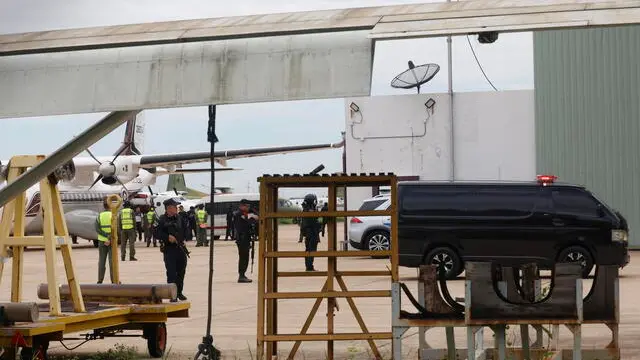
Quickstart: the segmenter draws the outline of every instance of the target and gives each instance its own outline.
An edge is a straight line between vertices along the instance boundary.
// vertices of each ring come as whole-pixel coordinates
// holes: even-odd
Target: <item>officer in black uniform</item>
[[[167,283],[175,283],[177,287],[177,299],[184,301],[188,299],[183,294],[184,277],[186,272],[187,258],[189,253],[184,243],[189,228],[184,218],[178,215],[177,207],[180,203],[172,198],[163,202],[165,209],[165,213],[158,220],[155,230],[155,238],[160,241],[160,249],[163,253],[167,279]]]
[[[317,251],[317,247],[320,240],[319,235],[323,227],[316,217],[302,217],[301,229],[304,235],[305,241],[305,251],[309,252],[312,251]],[[317,211],[317,196],[314,194],[307,194],[304,198],[302,205],[304,212],[313,212]],[[313,264],[315,258],[309,256],[305,258],[305,263],[306,271],[315,271]]]
[[[239,258],[238,265],[238,272],[239,274],[238,283],[250,283],[253,281],[246,277],[246,272],[249,262],[249,255],[252,238],[251,240],[252,231],[255,231],[258,218],[252,208],[251,210],[249,200],[241,199],[239,209],[233,212],[233,224],[235,228],[235,238],[238,249]]]

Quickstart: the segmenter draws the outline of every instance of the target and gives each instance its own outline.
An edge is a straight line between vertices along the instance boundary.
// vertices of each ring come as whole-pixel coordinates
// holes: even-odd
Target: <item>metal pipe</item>
[[[341,133],[344,142],[343,146],[342,161],[342,170],[344,175],[347,175],[347,155],[346,150],[347,146],[346,141],[346,131]],[[343,225],[344,247],[342,250],[348,250],[348,218],[345,216]],[[343,195],[343,201],[344,211],[348,211],[347,204],[347,195],[348,189],[345,185]]]
[[[452,37],[447,35],[448,70],[448,92],[450,97],[449,102],[450,137],[450,180],[453,181],[455,180],[455,139],[454,132],[455,134],[454,119],[454,102],[453,86],[452,53]],[[446,1],[451,3],[451,0]]]
[[[60,165],[70,160],[132,117],[138,114],[140,110],[133,111],[120,111],[112,112],[79,135],[75,137],[47,157],[41,162],[10,183],[0,190],[0,207],[4,206],[8,202],[31,187],[50,174]]]

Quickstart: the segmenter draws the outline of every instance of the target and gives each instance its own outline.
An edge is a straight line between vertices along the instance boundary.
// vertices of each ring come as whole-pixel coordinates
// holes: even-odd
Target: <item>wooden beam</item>
[[[386,270],[382,271],[372,271],[368,270],[356,271],[341,271],[339,270],[335,272],[335,276],[346,277],[353,276],[358,277],[391,276],[391,271]],[[327,272],[323,271],[319,271],[309,272],[303,271],[297,272],[279,272],[278,275],[280,277],[322,277],[327,276]]]
[[[295,218],[320,217],[324,216],[331,217],[351,217],[382,216],[391,216],[392,212],[389,210],[372,210],[368,211],[360,210],[350,210],[348,211],[309,212],[283,211],[273,212],[269,212],[261,216],[265,218]]]
[[[317,298],[300,332],[301,335],[305,335],[311,325],[314,318],[317,313],[322,302],[322,298]],[[301,344],[302,340],[297,340],[289,353],[288,360],[293,360]],[[327,291],[327,282],[326,280],[321,290],[321,292]]]
[[[346,298],[347,302],[349,305],[364,335],[365,334],[370,334],[370,333],[365,323],[363,318],[358,309],[353,299],[351,298]],[[373,339],[367,339],[371,349],[376,359],[383,359]],[[348,289],[344,281],[341,277],[337,277],[337,281],[340,287],[343,292],[348,292]]]
[[[265,336],[265,341],[338,341],[361,340],[387,340],[392,338],[392,332],[372,332],[367,334],[357,333],[347,333],[325,334],[285,334]]]
[[[366,290],[364,291],[355,291],[343,292],[339,291],[329,292],[282,292],[266,293],[264,298],[271,299],[300,299],[323,298],[328,298],[333,297],[337,298],[358,297],[391,297],[391,291],[387,290]]]
[[[361,257],[384,256],[391,256],[392,254],[391,250],[383,251],[384,250],[376,251],[355,251],[329,250],[327,251],[315,251],[311,252],[301,251],[287,251],[267,252],[265,255],[266,258],[296,258],[312,256],[315,257],[326,257],[330,258],[341,257]]]

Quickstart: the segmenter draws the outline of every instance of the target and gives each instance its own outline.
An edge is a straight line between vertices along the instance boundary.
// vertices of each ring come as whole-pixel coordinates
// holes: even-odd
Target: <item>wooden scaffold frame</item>
[[[28,246],[43,246],[44,250],[48,288],[50,296],[50,306],[49,315],[54,316],[62,316],[62,311],[56,271],[56,248],[60,247],[73,304],[74,312],[85,312],[85,306],[78,281],[76,277],[72,259],[72,248],[62,206],[60,195],[55,182],[50,176],[40,181],[40,199],[43,221],[43,236],[25,236],[26,214],[26,196],[23,192],[4,206],[0,223],[0,282],[1,280],[5,262],[12,258],[11,302],[20,302],[22,297],[23,285],[22,281],[24,248]],[[9,163],[7,183],[14,181],[31,167],[36,165],[46,157],[43,155],[32,155],[28,156],[14,156]],[[13,224],[13,235],[11,233]]]
[[[302,341],[327,341],[327,359],[334,359],[334,341],[364,340],[368,342],[373,355],[378,359],[382,358],[374,340],[392,340],[392,332],[370,332],[353,298],[380,297],[391,297],[390,289],[380,290],[350,291],[343,280],[345,276],[355,277],[388,276],[392,282],[398,281],[398,251],[357,251],[339,250],[337,238],[337,219],[360,216],[389,216],[391,220],[391,234],[390,239],[391,249],[397,249],[397,229],[396,204],[397,178],[394,174],[364,175],[292,175],[265,175],[257,180],[260,182],[260,219],[258,261],[258,308],[257,331],[257,359],[271,359],[277,356],[278,342],[295,342],[287,359],[293,359]],[[327,250],[311,252],[301,251],[278,251],[278,220],[282,218],[300,218],[302,217],[321,217],[327,219]],[[376,187],[388,185],[391,189],[391,205],[388,210],[360,211],[337,210],[337,189],[357,187]],[[323,188],[328,190],[328,211],[320,212],[288,212],[278,211],[278,192],[279,188]],[[316,299],[299,334],[278,334],[278,299]],[[348,271],[338,271],[338,258],[388,256],[391,263],[390,269],[379,271],[368,270]],[[327,271],[304,272],[286,272],[278,270],[278,258],[303,258],[308,256],[328,259]],[[278,292],[278,278],[326,277],[324,284],[318,292]],[[337,333],[334,320],[337,298],[345,298],[361,329],[360,333]],[[328,299],[327,328],[325,333],[307,333],[323,299]]]

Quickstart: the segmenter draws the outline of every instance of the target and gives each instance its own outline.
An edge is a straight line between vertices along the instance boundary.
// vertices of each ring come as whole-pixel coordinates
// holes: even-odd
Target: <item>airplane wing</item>
[[[336,148],[340,148],[344,145],[344,141],[337,143],[331,143],[310,145],[288,146],[260,148],[231,150],[215,151],[214,156],[216,161],[221,161],[233,159],[254,157],[281,154],[319,150]],[[198,163],[205,162],[210,160],[210,152],[195,152],[193,153],[159,154],[157,155],[141,155],[139,166],[143,168],[161,166],[177,166],[185,164]]]

